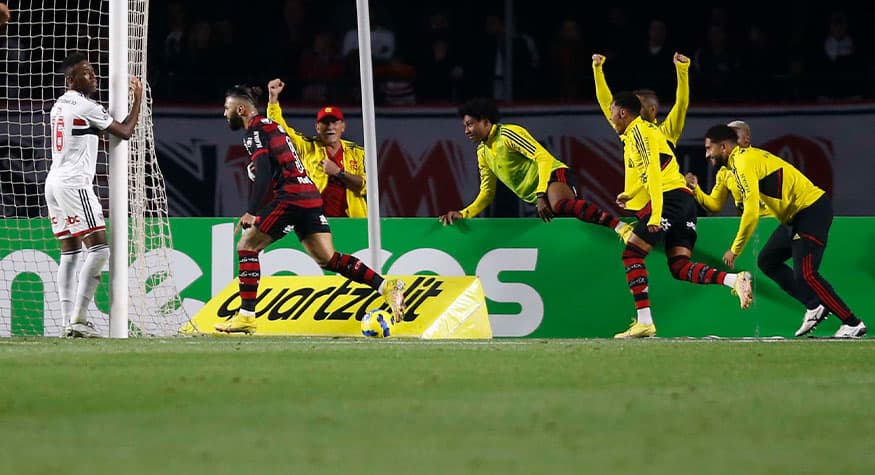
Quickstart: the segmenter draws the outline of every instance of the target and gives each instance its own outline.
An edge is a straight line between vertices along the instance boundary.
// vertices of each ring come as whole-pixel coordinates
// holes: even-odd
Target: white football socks
[[[637,311],[637,322],[642,325],[649,325],[653,324],[653,322],[650,307],[639,309]]]
[[[99,244],[87,249],[86,256],[79,275],[79,280],[74,309],[72,316],[71,323],[87,323],[87,310],[93,299],[97,285],[99,284],[101,273],[109,257],[109,246],[106,244]]]
[[[63,251],[60,257],[57,278],[57,285],[64,327],[71,322],[73,307],[73,301],[76,290],[78,280],[77,273],[81,255],[81,249],[69,251]]]
[[[723,285],[724,285],[730,288],[734,288],[736,282],[738,277],[738,273],[727,273],[724,279]]]

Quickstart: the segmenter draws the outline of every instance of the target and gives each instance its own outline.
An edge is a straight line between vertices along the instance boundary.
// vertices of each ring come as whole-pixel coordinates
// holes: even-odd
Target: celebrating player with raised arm
[[[696,241],[697,208],[692,193],[686,186],[673,151],[656,125],[640,117],[641,101],[632,91],[615,94],[611,108],[611,121],[616,131],[621,135],[624,146],[624,163],[626,163],[627,187],[617,198],[618,205],[626,208],[633,202],[645,202],[643,208],[634,208],[639,219],[622,255],[627,281],[635,301],[637,315],[627,331],[616,334],[614,338],[636,338],[653,336],[657,331],[652,317],[649,296],[648,272],[645,266],[645,258],[657,243],[663,240],[671,274],[677,279],[699,284],[712,284],[725,285],[738,295],[742,308],[748,308],[752,301],[751,277],[749,272],[727,273],[701,263],[691,261],[691,253]],[[643,195],[645,199],[635,199]]]
[[[61,254],[57,279],[59,296],[65,325],[61,335],[68,337],[100,337],[101,335],[87,319],[87,310],[93,299],[103,268],[109,257],[103,210],[93,188],[98,153],[99,135],[104,131],[125,140],[131,138],[138,119],[142,96],[142,85],[136,77],[129,79],[134,101],[130,113],[121,123],[114,120],[101,105],[90,99],[97,89],[97,80],[94,69],[84,53],[76,52],[69,55],[62,64],[68,90],[55,101],[50,113],[52,164],[45,183],[45,196],[53,232],[60,244]],[[77,277],[76,271],[79,261],[83,261]],[[85,246],[84,259],[82,249],[83,242]]]
[[[690,59],[685,55],[675,52],[673,56],[673,62],[676,69],[677,85],[675,102],[663,122],[657,123],[657,116],[660,104],[656,92],[648,89],[639,89],[632,92],[640,99],[642,105],[640,115],[643,120],[655,124],[668,142],[670,148],[674,151],[684,128],[686,114],[689,104],[689,75]],[[597,100],[601,109],[607,119],[611,124],[611,105],[613,101],[613,96],[605,78],[603,67],[607,58],[600,54],[593,54],[592,59],[592,65],[595,83]],[[631,200],[627,205],[632,209],[640,208],[646,204],[646,196],[640,195]],[[626,173],[626,189],[635,185],[635,177]]]
[[[354,256],[340,253],[335,250],[328,222],[322,211],[322,198],[300,159],[290,137],[278,124],[259,113],[256,104],[261,89],[244,86],[235,86],[227,91],[224,106],[224,116],[232,130],[245,129],[243,143],[254,166],[254,183],[248,201],[247,211],[240,219],[236,229],[244,229],[237,246],[241,305],[239,312],[226,322],[216,325],[216,331],[231,333],[254,333],[256,329],[255,308],[261,271],[258,253],[293,229],[307,253],[324,269],[340,274],[351,280],[368,285],[382,294],[390,306],[396,323],[402,321],[404,312],[403,280],[397,279],[385,279]],[[263,205],[272,184],[275,198]]]

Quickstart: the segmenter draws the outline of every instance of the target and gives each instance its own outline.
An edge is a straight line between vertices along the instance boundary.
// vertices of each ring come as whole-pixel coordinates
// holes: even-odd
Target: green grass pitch
[[[719,341],[499,340],[479,342],[373,341],[358,339],[242,337],[79,341],[42,338],[0,338],[0,474],[585,474],[875,474],[875,344],[871,341]]]

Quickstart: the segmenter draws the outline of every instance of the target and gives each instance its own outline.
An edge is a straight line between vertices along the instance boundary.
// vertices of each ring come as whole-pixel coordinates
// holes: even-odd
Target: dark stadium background
[[[375,81],[395,81],[386,93],[377,85],[377,105],[395,104],[454,103],[474,95],[490,95],[497,41],[485,32],[490,14],[503,22],[506,3],[514,6],[513,102],[592,103],[594,98],[589,64],[592,52],[606,52],[613,89],[644,87],[655,89],[669,101],[673,96],[673,67],[663,56],[644,60],[647,37],[652,20],[661,19],[665,25],[668,58],[675,49],[694,58],[692,100],[696,104],[715,102],[815,102],[871,100],[875,96],[873,35],[862,6],[844,6],[833,1],[804,7],[750,2],[682,7],[660,2],[645,6],[620,7],[583,2],[573,5],[531,1],[423,2],[384,0],[370,2],[373,22],[394,33],[396,48],[391,58],[375,58]],[[216,101],[228,83],[249,82],[262,85],[271,77],[282,77],[290,85],[284,93],[284,101],[360,104],[356,55],[340,56],[344,33],[356,26],[355,2],[320,2],[312,0],[264,0],[242,3],[235,1],[175,0],[152,3],[149,47],[151,80],[159,102],[196,103]],[[844,21],[853,45],[852,53],[830,60],[823,49],[832,22]],[[322,44],[336,44],[338,61],[314,69],[310,52],[317,36]],[[558,43],[558,33],[567,21],[576,22],[580,39]],[[445,42],[449,51],[447,61],[439,64],[428,61],[435,42]],[[726,48],[718,53],[709,49],[709,37],[724,36]],[[447,28],[435,31],[429,27],[434,14],[444,14]],[[446,78],[450,71],[456,71],[456,79]]]

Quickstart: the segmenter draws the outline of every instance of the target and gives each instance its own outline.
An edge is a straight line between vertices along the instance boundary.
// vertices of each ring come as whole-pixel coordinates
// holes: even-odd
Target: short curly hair
[[[619,107],[628,111],[634,116],[640,115],[641,108],[642,106],[641,101],[635,93],[630,91],[622,91],[613,96],[613,103]]]
[[[458,115],[463,118],[467,115],[475,119],[480,120],[486,119],[487,120],[494,124],[500,122],[500,114],[497,105],[492,99],[484,98],[475,98],[467,102],[458,108]]]
[[[69,77],[75,67],[76,66],[84,61],[88,61],[88,57],[84,52],[76,51],[69,54],[64,60],[62,64],[62,69],[65,76]]]

